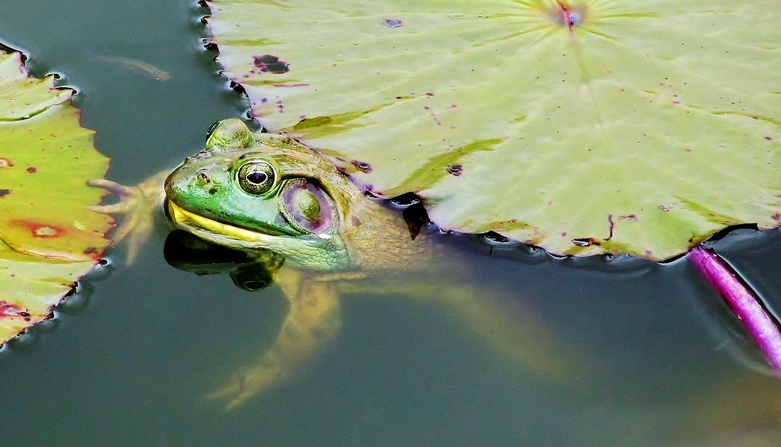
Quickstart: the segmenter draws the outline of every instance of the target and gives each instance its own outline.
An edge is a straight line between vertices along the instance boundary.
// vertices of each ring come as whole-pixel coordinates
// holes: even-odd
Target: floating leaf
[[[775,227],[781,219],[781,176],[779,172],[781,135],[781,31],[778,3],[768,0],[737,3],[727,0],[617,2],[606,0],[389,1],[336,0],[332,2],[221,0],[208,2],[213,14],[209,21],[226,74],[246,89],[256,115],[270,131],[284,132],[332,156],[361,183],[388,198],[412,190],[423,197],[433,220],[444,228],[473,232],[495,231],[559,254],[627,253],[656,260],[678,255],[726,226],[754,221],[762,228]]]
[[[23,66],[19,53],[2,54],[0,60],[0,344],[50,315],[52,306],[58,303],[79,277],[87,272],[99,259],[109,242],[104,236],[111,224],[111,219],[88,209],[90,205],[100,203],[102,190],[86,186],[87,179],[100,178],[106,173],[108,160],[93,149],[94,131],[82,128],[79,122],[80,112],[68,102],[73,90],[54,88],[52,76],[42,79],[30,78]]]

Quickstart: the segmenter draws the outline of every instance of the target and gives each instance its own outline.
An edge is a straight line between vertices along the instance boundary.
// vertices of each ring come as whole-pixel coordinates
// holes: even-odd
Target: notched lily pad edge
[[[101,258],[89,271],[71,284],[69,289],[63,294],[59,301],[51,305],[46,316],[33,324],[23,329],[15,335],[0,343],[0,355],[7,350],[13,351],[27,348],[36,345],[42,335],[51,331],[59,324],[59,317],[75,314],[86,306],[92,295],[92,283],[108,276],[114,271],[114,265],[109,258]]]
[[[99,230],[95,233],[105,239],[106,243],[101,246],[91,246],[81,255],[85,255],[90,259],[63,259],[45,255],[25,254],[15,249],[11,245],[0,239],[0,243],[13,253],[19,254],[43,261],[50,260],[59,263],[88,265],[86,269],[72,275],[79,278],[69,284],[63,283],[63,292],[56,294],[54,302],[49,301],[43,313],[39,311],[34,315],[25,304],[24,300],[2,301],[4,314],[21,324],[10,323],[9,328],[19,327],[18,332],[0,341],[0,351],[18,346],[33,343],[38,332],[51,330],[59,313],[67,312],[69,308],[81,307],[78,303],[84,303],[82,282],[83,278],[96,271],[96,267],[106,266],[108,262],[103,256],[110,245],[110,240],[105,236],[117,224],[116,220],[111,219],[104,231]],[[73,98],[80,92],[76,87],[62,85],[65,77],[59,73],[50,72],[37,76],[32,73],[29,64],[30,57],[24,52],[0,41],[0,51],[3,55],[18,58],[19,69],[25,78],[47,82],[52,92],[58,91],[64,98],[58,102],[54,102],[18,119],[6,121],[10,123],[21,122],[41,114],[55,107],[69,107],[77,120],[78,127],[91,133],[88,144],[97,153],[94,143],[97,132],[88,128],[83,125],[83,111],[74,105]],[[100,201],[110,193],[101,190],[99,194]],[[108,159],[102,177],[108,171],[110,162]]]
[[[630,260],[656,263],[664,265],[673,263],[687,256],[690,251],[699,246],[711,246],[715,243],[730,236],[734,232],[743,232],[750,231],[758,233],[778,229],[781,225],[769,227],[761,227],[756,223],[744,223],[726,226],[711,232],[701,239],[691,239],[689,248],[686,252],[677,254],[663,259],[659,259],[628,254],[618,246],[609,244],[609,240],[593,238],[573,238],[573,252],[561,254],[551,252],[529,240],[520,240],[503,234],[501,230],[491,230],[480,233],[469,233],[440,227],[430,220],[428,216],[428,207],[425,199],[412,192],[405,193],[395,197],[387,198],[371,190],[371,185],[361,185],[365,194],[384,201],[393,208],[406,210],[416,205],[422,205],[415,208],[415,213],[421,215],[416,218],[426,224],[435,226],[441,234],[473,236],[489,247],[490,255],[494,250],[503,251],[517,251],[528,254],[544,253],[552,259],[564,260],[569,259],[592,259],[615,264],[619,263],[623,264],[634,263]],[[579,254],[595,245],[601,245],[606,252]],[[349,172],[344,174],[350,176]]]

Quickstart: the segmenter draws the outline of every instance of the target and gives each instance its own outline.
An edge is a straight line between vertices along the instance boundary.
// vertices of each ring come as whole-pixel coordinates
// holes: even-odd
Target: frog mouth
[[[285,256],[292,265],[313,270],[336,270],[347,268],[349,259],[347,250],[340,238],[333,238],[329,235],[322,235],[300,238],[269,235],[213,220],[188,211],[170,200],[166,200],[165,208],[168,218],[175,227],[182,229],[202,239],[215,244],[253,254],[259,252],[270,250]],[[332,255],[336,262],[323,264],[321,253],[323,243],[327,244],[327,249]]]
[[[176,226],[186,230],[203,239],[220,244],[230,246],[241,245],[243,243],[254,245],[247,248],[258,248],[262,245],[273,246],[278,237],[253,231],[207,218],[188,211],[170,200],[166,200],[166,213],[170,221]]]

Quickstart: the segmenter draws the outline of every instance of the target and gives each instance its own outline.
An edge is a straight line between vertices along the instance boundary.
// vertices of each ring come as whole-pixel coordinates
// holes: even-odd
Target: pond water
[[[57,310],[57,319],[0,349],[0,445],[365,446],[600,446],[777,445],[781,440],[781,382],[762,371],[755,352],[713,293],[683,259],[661,265],[627,258],[559,259],[521,245],[494,246],[477,237],[446,235],[437,238],[443,253],[434,263],[457,262],[469,273],[468,291],[528,331],[519,342],[538,356],[522,363],[468,329],[469,324],[436,300],[417,300],[391,292],[354,294],[343,297],[343,328],[335,343],[316,360],[302,367],[295,379],[273,387],[230,412],[224,403],[203,396],[236,378],[274,342],[287,309],[284,296],[274,287],[253,293],[238,289],[226,274],[199,276],[171,267],[162,255],[167,231],[161,226],[130,267],[124,263],[125,246],[109,251],[109,265],[85,279],[82,292]],[[200,40],[208,33],[198,20],[205,11],[189,0],[137,0],[132,2],[5,0],[0,4],[0,40],[27,53],[33,74],[62,73],[62,83],[80,90],[74,102],[83,112],[83,125],[97,131],[96,146],[113,160],[109,179],[132,185],[163,169],[171,168],[203,145],[204,132],[214,120],[246,114],[247,103],[227,85]],[[781,304],[781,233],[738,230],[714,245],[764,295],[771,310]],[[170,74],[170,80],[156,79],[118,58],[141,60]],[[432,276],[424,279],[446,291],[448,278]]]

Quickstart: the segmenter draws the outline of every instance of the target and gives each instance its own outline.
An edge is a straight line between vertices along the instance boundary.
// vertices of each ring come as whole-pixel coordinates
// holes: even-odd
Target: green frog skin
[[[213,126],[203,150],[188,158],[170,174],[161,173],[135,187],[125,187],[103,179],[89,183],[109,190],[122,197],[118,204],[93,207],[96,212],[127,215],[115,234],[115,240],[129,238],[129,259],[151,231],[153,216],[162,203],[171,225],[215,244],[251,254],[269,250],[285,255],[285,263],[274,280],[291,303],[276,343],[255,364],[239,369],[236,378],[209,395],[213,398],[227,400],[229,409],[237,406],[258,393],[282,381],[288,380],[337,336],[341,323],[340,294],[373,291],[442,299],[470,328],[502,353],[524,365],[552,377],[560,377],[569,365],[569,356],[556,355],[552,336],[544,325],[525,312],[523,321],[513,321],[483,298],[484,292],[457,284],[443,287],[441,282],[431,281],[430,259],[437,254],[435,245],[425,236],[413,238],[405,221],[380,201],[367,197],[350,179],[318,153],[285,136],[251,132],[241,120],[228,118]],[[409,286],[410,276],[420,277],[419,285]]]
[[[365,275],[379,269],[384,270],[390,265],[416,269],[431,247],[425,238],[413,242],[406,224],[397,215],[377,201],[367,199],[360,189],[330,163],[310,149],[285,136],[265,133],[253,134],[239,119],[220,121],[207,141],[206,149],[190,157],[167,177],[165,184],[169,218],[174,225],[216,244],[248,252],[259,249],[270,249],[284,254],[288,263],[295,267],[315,272],[361,272]]]

